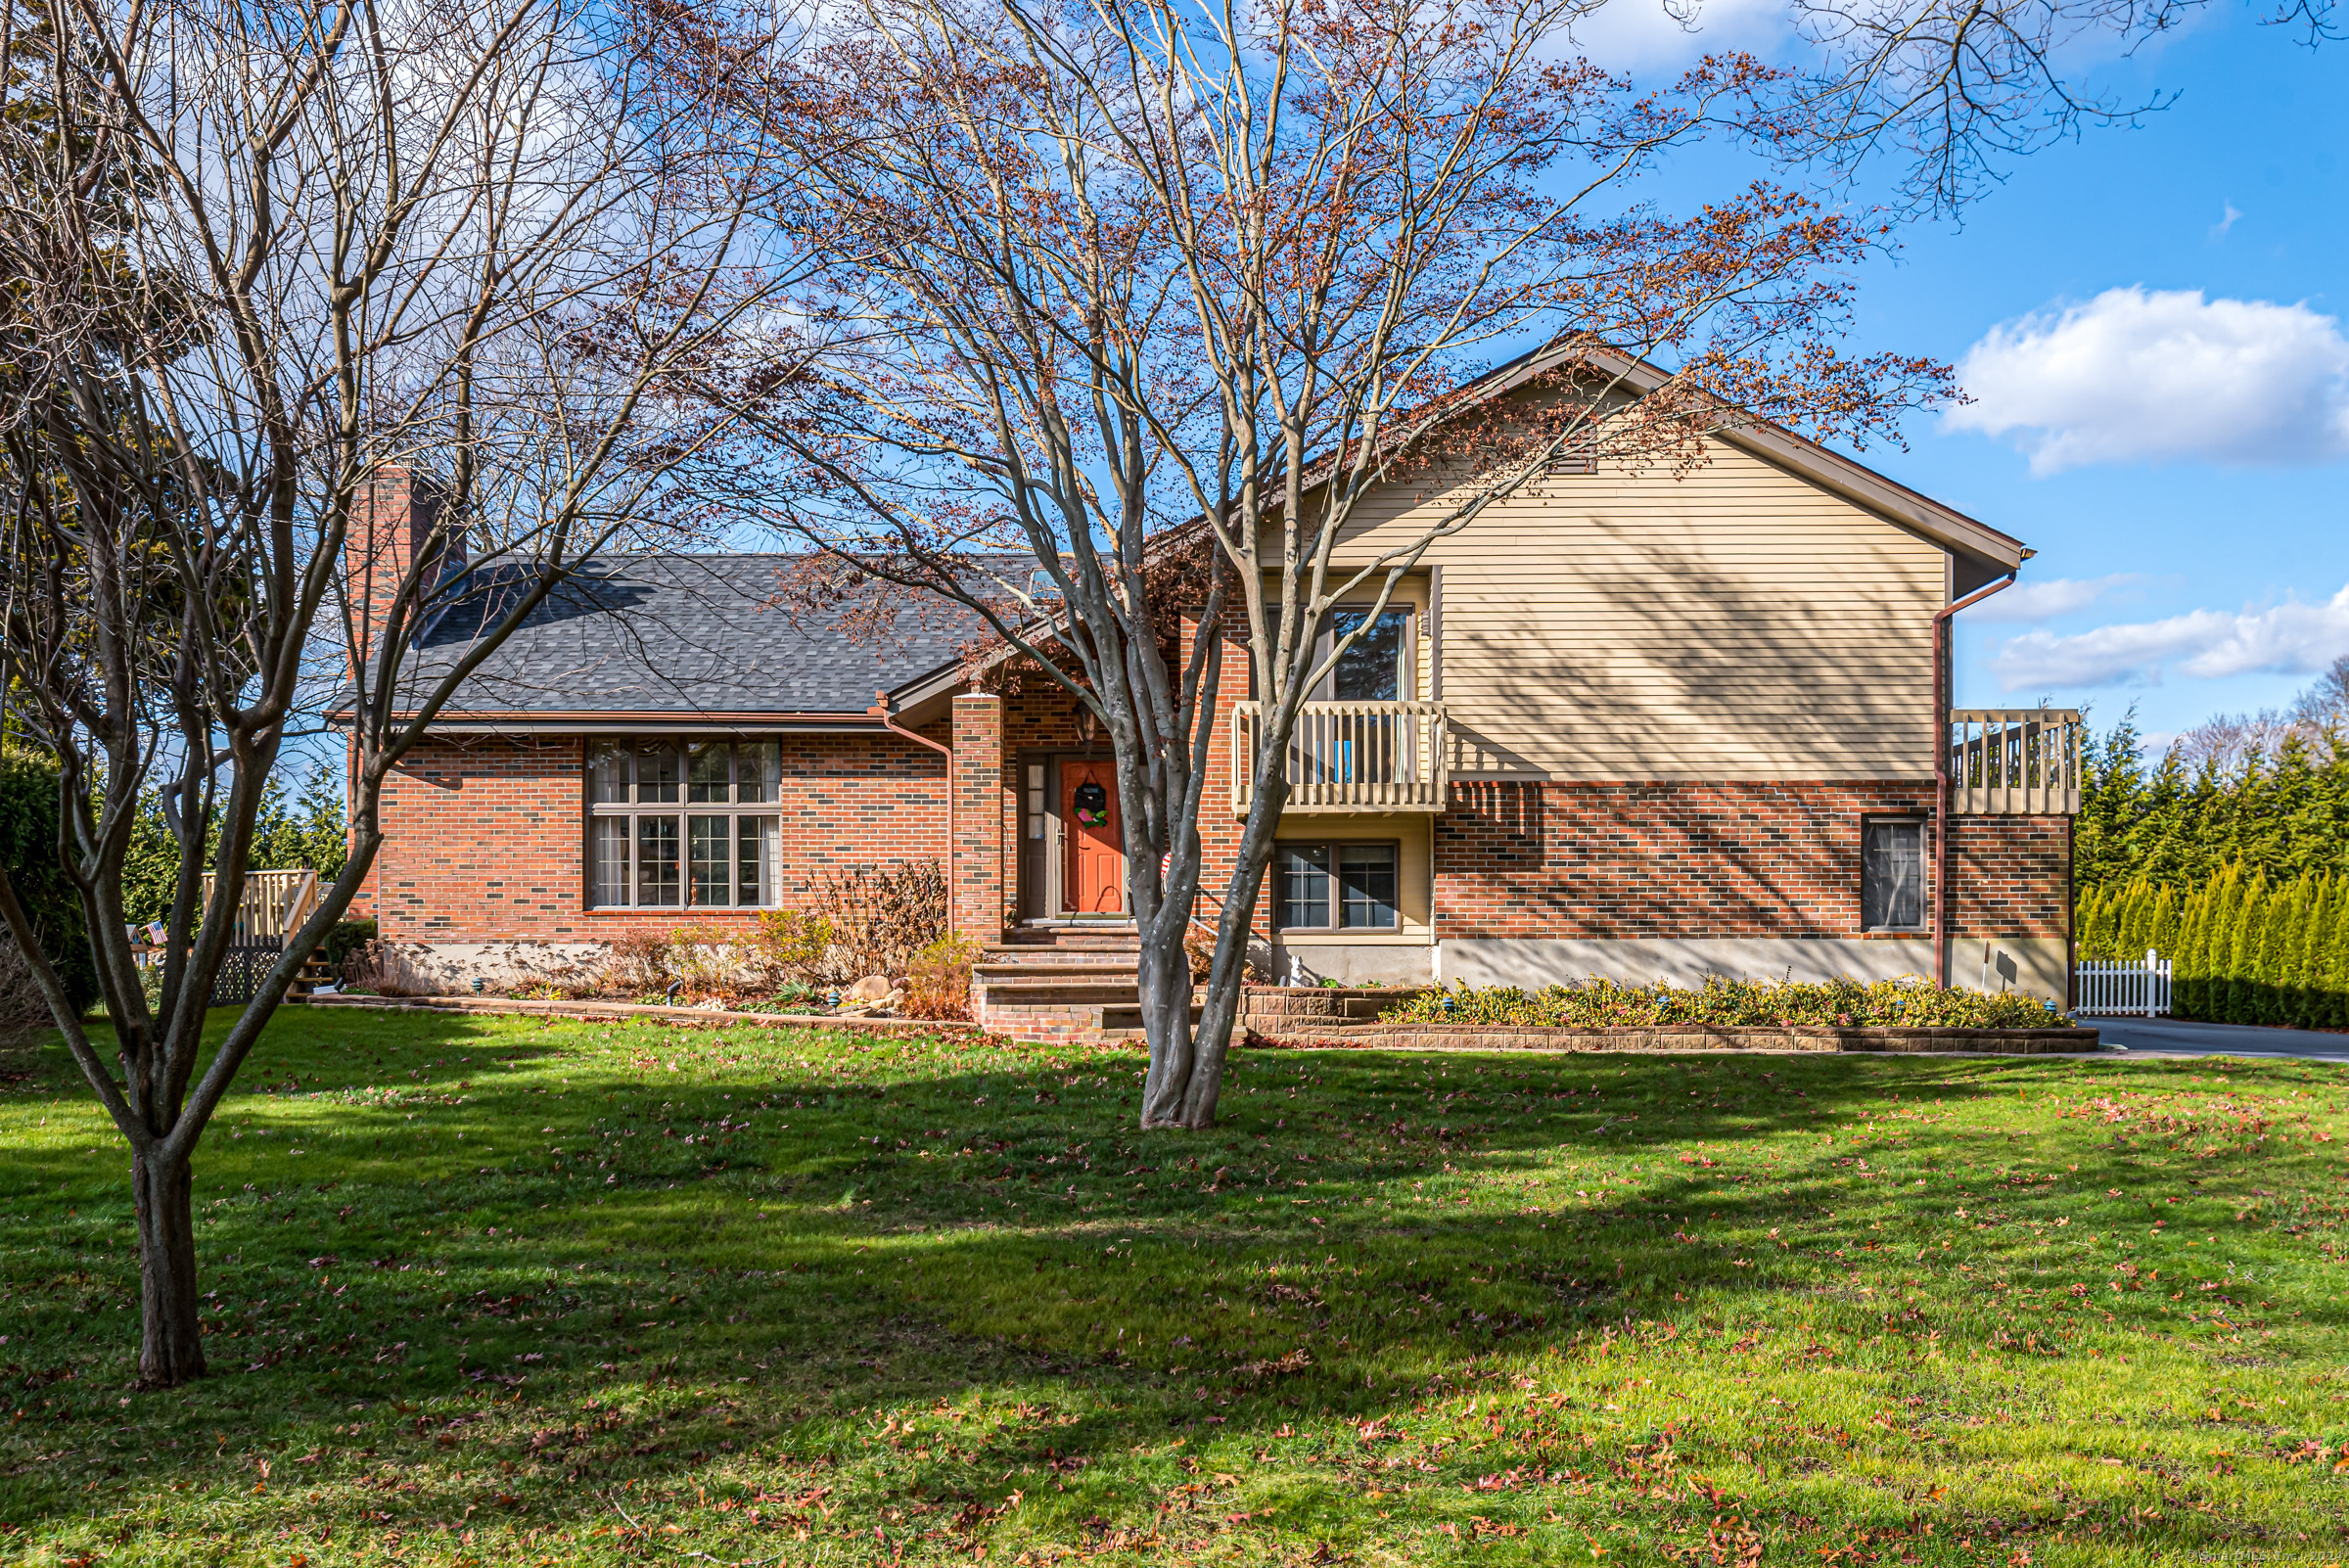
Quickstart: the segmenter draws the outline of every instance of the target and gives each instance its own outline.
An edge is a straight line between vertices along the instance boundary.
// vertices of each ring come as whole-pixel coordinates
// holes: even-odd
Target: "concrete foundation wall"
[[[1530,990],[1598,977],[1640,986],[1666,980],[1681,986],[1699,986],[1707,976],[1816,981],[1845,978],[1867,981],[1933,975],[1931,940],[1919,939],[1670,939],[1617,940],[1466,939],[1440,943],[1436,978],[1445,984],[1506,985]],[[2061,1004],[2065,993],[2066,942],[2059,937],[1982,939],[1953,939],[1952,983],[1965,988],[2020,992]],[[1985,980],[1984,948],[1991,952]]]
[[[474,991],[477,979],[484,989],[504,989],[558,977],[571,970],[592,970],[602,964],[610,945],[600,942],[514,942],[389,943],[386,949],[389,985],[405,993],[460,994]]]
[[[1435,978],[1435,947],[1427,944],[1402,945],[1316,943],[1310,940],[1286,941],[1276,936],[1269,944],[1272,975],[1284,985],[1292,974],[1292,959],[1301,965],[1307,983],[1334,980],[1347,984],[1362,984],[1375,981],[1382,986],[1430,984]]]

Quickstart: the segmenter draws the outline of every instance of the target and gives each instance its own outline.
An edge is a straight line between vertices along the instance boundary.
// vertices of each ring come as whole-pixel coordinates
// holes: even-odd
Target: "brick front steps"
[[[990,1032],[1036,1041],[1139,1042],[1144,1038],[1136,982],[1138,941],[1129,927],[1059,927],[1011,931],[1004,942],[987,945],[974,969],[974,1013]],[[1416,991],[1400,988],[1290,988],[1251,985],[1244,990],[1238,1020],[1239,1030],[1282,1034],[1295,1025],[1368,1021]],[[1199,993],[1194,996],[1193,1018],[1198,1016]]]
[[[973,1012],[987,1030],[1027,1041],[1138,1042],[1142,1038],[1137,987],[1138,940],[1129,927],[1096,925],[1024,928],[1006,934],[1006,941],[986,945],[973,969]]]
[[[1944,1029],[1684,1026],[1657,1028],[1583,1029],[1399,1023],[1319,1023],[1299,1019],[1255,1024],[1249,1044],[1267,1047],[1650,1052],[1743,1051],[1870,1053],[1948,1053],[2022,1055],[2096,1053],[2101,1049],[2096,1029]]]

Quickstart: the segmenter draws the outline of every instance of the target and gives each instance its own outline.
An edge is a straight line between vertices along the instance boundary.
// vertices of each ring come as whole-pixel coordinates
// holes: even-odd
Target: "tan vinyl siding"
[[[1931,617],[1945,601],[1947,556],[1939,546],[1752,456],[1716,443],[1710,463],[1687,475],[1564,477],[1489,511],[1459,534],[1435,542],[1424,559],[1441,570],[1442,684],[1454,737],[1453,773],[1596,780],[1922,778],[1931,775]],[[1343,555],[1405,540],[1442,503],[1401,484],[1352,531]]]

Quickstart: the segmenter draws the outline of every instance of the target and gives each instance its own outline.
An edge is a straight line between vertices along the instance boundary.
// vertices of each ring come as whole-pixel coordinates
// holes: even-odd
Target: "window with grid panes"
[[[589,752],[589,899],[594,906],[661,908],[765,907],[778,902],[779,842],[780,745],[774,742],[598,742]]]
[[[1398,930],[1398,846],[1392,843],[1284,844],[1277,844],[1274,856],[1274,910],[1276,930]]]

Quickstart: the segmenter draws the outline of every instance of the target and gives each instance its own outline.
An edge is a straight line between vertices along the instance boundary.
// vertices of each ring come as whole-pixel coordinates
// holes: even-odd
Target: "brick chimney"
[[[354,496],[345,548],[348,600],[357,618],[357,655],[362,663],[372,658],[401,582],[412,563],[426,561],[424,593],[464,567],[468,557],[461,528],[444,532],[445,490],[438,480],[403,465],[380,465]]]

